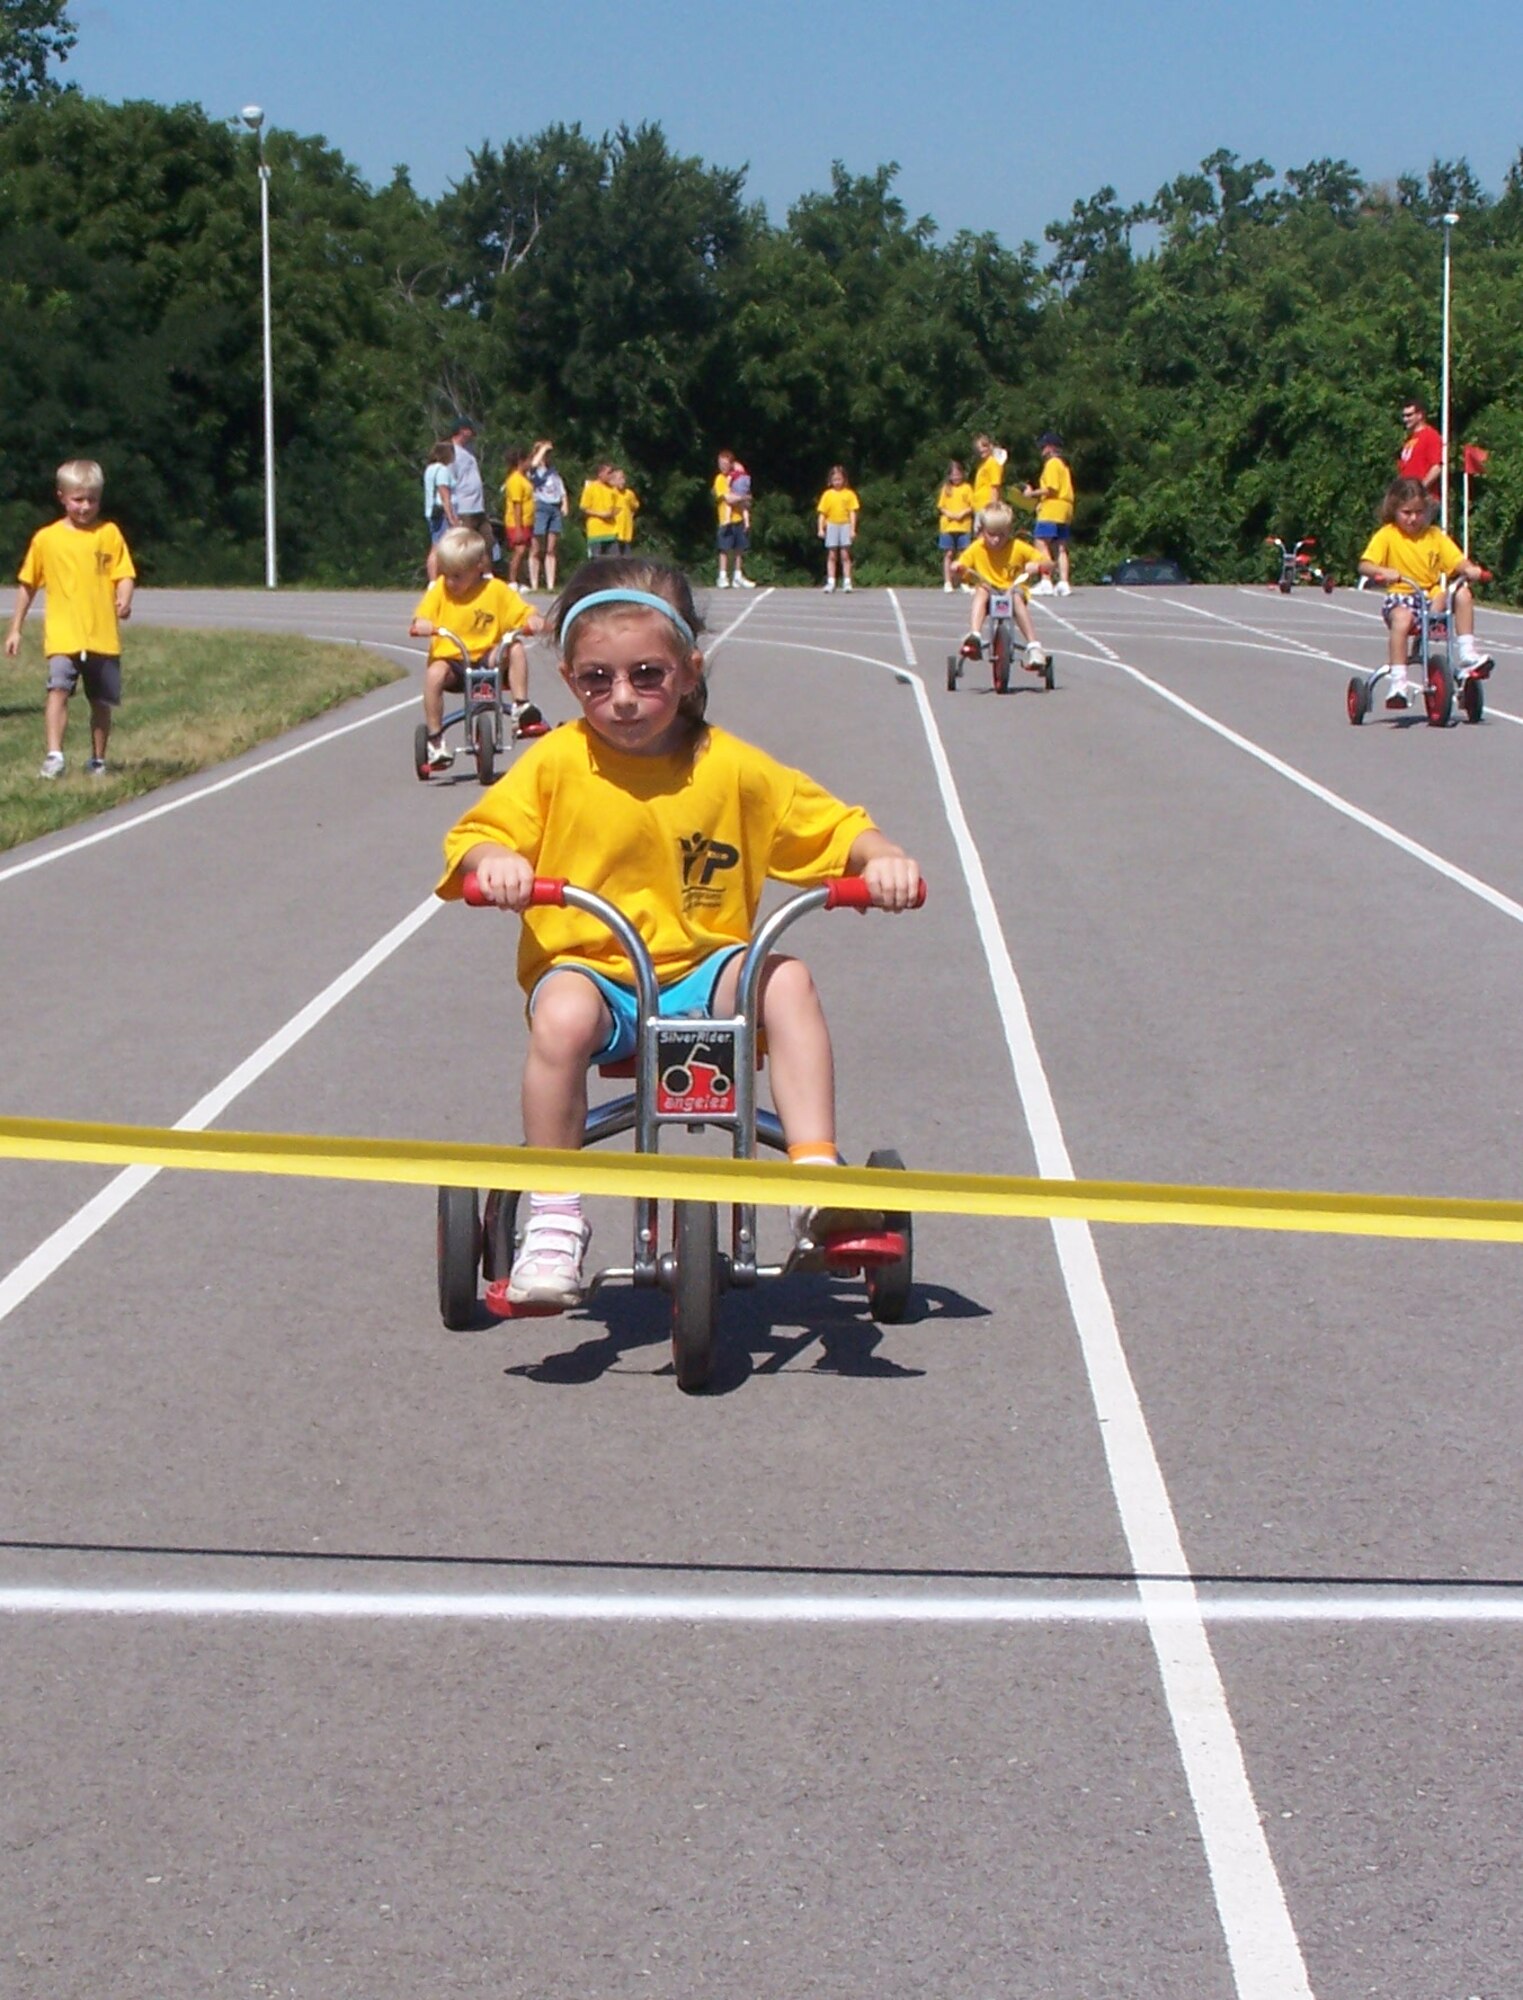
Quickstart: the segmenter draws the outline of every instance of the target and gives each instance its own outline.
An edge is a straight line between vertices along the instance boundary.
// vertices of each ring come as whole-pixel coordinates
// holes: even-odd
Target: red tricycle
[[[457,682],[464,699],[461,707],[444,715],[439,740],[453,727],[464,725],[464,745],[472,754],[479,783],[489,786],[494,780],[497,761],[511,742],[547,734],[548,727],[538,709],[528,701],[504,703],[503,689],[508,650],[516,641],[512,634],[474,662],[462,638],[442,625],[436,628],[437,636],[453,645],[461,658],[450,686]],[[437,767],[430,759],[430,741],[426,723],[418,724],[415,732],[413,764],[418,780],[427,782]]]
[[[1310,552],[1316,547],[1316,538],[1305,536],[1291,545],[1276,536],[1265,537],[1266,545],[1274,547],[1279,551],[1280,561],[1279,575],[1271,586],[1288,595],[1297,584],[1320,586],[1327,595],[1335,590],[1335,580],[1331,572],[1317,566]]]

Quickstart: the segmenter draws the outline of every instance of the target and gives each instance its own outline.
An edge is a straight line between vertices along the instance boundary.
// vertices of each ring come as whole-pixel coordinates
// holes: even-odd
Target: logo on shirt
[[[97,549],[95,553],[95,565],[98,576],[109,577],[112,567],[112,557],[108,551],[103,549]]]
[[[682,903],[685,912],[701,907],[715,907],[723,900],[724,884],[714,885],[714,876],[737,866],[740,857],[738,848],[696,832],[680,839],[683,892]]]

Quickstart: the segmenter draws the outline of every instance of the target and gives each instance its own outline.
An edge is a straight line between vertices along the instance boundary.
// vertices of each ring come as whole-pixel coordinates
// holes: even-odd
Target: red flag
[[[1463,447],[1463,469],[1465,474],[1471,476],[1479,476],[1483,474],[1490,454],[1488,449],[1468,444]]]

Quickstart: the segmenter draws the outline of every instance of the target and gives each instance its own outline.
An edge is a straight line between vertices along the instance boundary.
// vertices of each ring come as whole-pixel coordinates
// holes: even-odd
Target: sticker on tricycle
[[[709,1022],[690,1025],[663,1025],[657,1032],[657,1061],[656,1116],[664,1118],[703,1118],[733,1116],[736,1110],[736,1038],[733,1030],[716,1029]]]

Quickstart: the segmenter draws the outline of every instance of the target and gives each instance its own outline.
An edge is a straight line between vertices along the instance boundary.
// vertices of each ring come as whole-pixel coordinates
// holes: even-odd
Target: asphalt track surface
[[[1522,1985],[1519,1265],[1515,1249],[1162,1229],[925,1220],[910,1322],[875,1330],[854,1287],[801,1279],[729,1297],[716,1393],[675,1391],[660,1300],[614,1288],[569,1317],[444,1333],[434,1303],[432,1201],[414,1189],[0,1164],[0,1335],[5,1993],[27,1997],[294,1995],[306,2000],[674,1995],[1510,2000]],[[715,715],[870,807],[923,861],[933,898],[915,918],[814,918],[791,937],[817,970],[837,1033],[844,1143],[933,1168],[1523,1197],[1523,621],[1482,613],[1499,662],[1483,727],[1343,719],[1345,678],[1381,655],[1371,599],[1224,590],[1084,591],[1040,608],[1058,689],[944,689],[963,604],[929,592],[715,594]],[[442,831],[476,793],[466,772],[421,787],[410,773],[417,667],[404,598],[143,594],[142,621],[239,622],[390,643],[414,676],[202,779],[0,859],[6,1010],[0,1105],[13,1114],[487,1141],[513,1138],[521,1034],[509,919],[428,905]],[[625,1261],[628,1211],[601,1203],[593,1252]],[[534,691],[566,713],[543,660]]]

